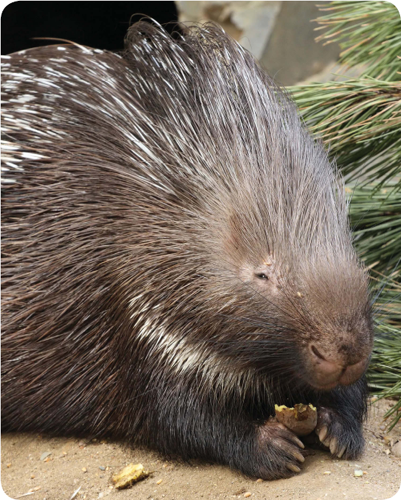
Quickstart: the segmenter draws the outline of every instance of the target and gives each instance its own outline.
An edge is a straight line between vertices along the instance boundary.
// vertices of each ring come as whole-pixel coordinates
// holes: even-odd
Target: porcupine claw
[[[263,471],[264,476],[271,479],[275,478],[284,477],[291,475],[288,471],[296,473],[301,471],[299,465],[306,460],[300,450],[305,446],[291,431],[282,424],[272,420],[260,427],[259,442],[259,448],[271,464],[268,470]]]
[[[318,411],[318,425],[315,431],[323,445],[329,448],[331,454],[339,458],[343,457],[348,459],[357,457],[362,453],[364,443],[360,424],[356,423],[355,428],[350,428],[349,420],[345,420],[343,416],[331,408],[320,407]]]
[[[339,457],[337,458],[341,458],[343,455],[346,449],[346,446],[343,446],[337,456]]]
[[[331,454],[335,455],[338,448],[338,441],[335,437],[331,439],[329,447]]]
[[[318,434],[319,440],[323,443],[327,435],[328,431],[328,430],[327,426],[323,426],[320,430]]]

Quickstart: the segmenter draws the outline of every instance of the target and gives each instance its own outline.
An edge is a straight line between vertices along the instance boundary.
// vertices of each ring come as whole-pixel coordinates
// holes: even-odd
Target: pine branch
[[[316,21],[320,26],[316,30],[325,29],[325,33],[316,38],[316,41],[324,41],[324,45],[338,41],[342,50],[339,62],[351,67],[360,64],[367,67],[363,75],[391,81],[401,80],[401,62],[398,58],[400,53],[401,43],[401,20],[397,8],[389,2],[367,1],[369,2],[332,2],[329,7],[325,6],[319,6],[321,11],[329,12],[328,15],[319,17]]]
[[[351,197],[350,210],[350,220],[359,254],[367,266],[379,275],[388,277],[394,280],[399,279],[401,275],[401,268],[399,261],[401,257],[401,190],[396,189],[391,185],[384,189],[377,190],[376,185],[372,186],[367,185],[363,188],[357,188],[349,186],[345,189]]]
[[[321,138],[329,147],[331,156],[336,157],[337,163],[349,183],[356,179],[363,185],[375,180],[380,187],[401,174],[401,82],[386,82],[371,78],[355,79],[344,82],[330,82],[323,84],[316,83],[290,89],[304,119],[312,132]]]
[[[390,424],[389,429],[393,428],[401,418],[401,366],[400,362],[401,344],[401,336],[398,329],[391,327],[383,326],[382,331],[383,337],[376,337],[368,378],[370,387],[377,392],[381,392],[380,399],[384,397],[394,397],[399,398],[398,402],[386,413],[385,417],[392,417]]]

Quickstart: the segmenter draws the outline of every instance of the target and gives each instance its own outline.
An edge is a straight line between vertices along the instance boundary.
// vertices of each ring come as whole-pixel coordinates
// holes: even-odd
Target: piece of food
[[[117,489],[129,488],[132,484],[148,477],[150,473],[144,470],[143,464],[130,464],[127,466],[118,473],[114,474],[112,477],[112,481],[114,482]]]
[[[312,405],[296,404],[292,409],[284,405],[275,405],[276,420],[285,426],[299,436],[305,436],[311,433],[316,428],[317,422],[317,409]]]

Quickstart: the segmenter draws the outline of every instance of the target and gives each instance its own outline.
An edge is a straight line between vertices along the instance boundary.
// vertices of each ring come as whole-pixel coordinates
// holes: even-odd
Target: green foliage
[[[373,1],[353,2],[332,2],[329,7],[320,6],[320,10],[330,14],[318,18],[316,22],[320,25],[316,30],[325,29],[324,34],[318,37],[316,41],[322,41],[326,44],[336,42],[340,43],[342,51],[340,55],[340,63],[350,66],[361,64],[367,67],[362,76],[368,76],[389,81],[401,80],[399,60],[401,45],[401,34],[400,17],[397,9],[392,3]]]
[[[371,390],[381,393],[380,397],[398,397],[399,399],[386,415],[386,417],[392,417],[390,423],[390,430],[400,420],[401,406],[401,371],[400,355],[401,349],[401,339],[400,330],[394,327],[382,325],[381,332],[386,335],[376,338],[374,356],[370,368],[370,374],[369,379]]]
[[[361,257],[369,268],[374,269],[377,274],[385,275],[394,280],[399,277],[401,269],[398,264],[401,256],[401,191],[390,184],[379,190],[372,190],[371,184],[361,188],[347,188],[351,198],[350,211],[350,218],[359,252]],[[399,311],[401,326],[401,307]]]
[[[316,39],[326,43],[339,42],[341,49],[340,62],[349,66],[361,65],[361,78],[300,86],[290,89],[304,119],[311,130],[327,144],[331,157],[335,158],[338,166],[345,178],[350,199],[350,219],[355,237],[355,245],[361,258],[370,269],[372,294],[374,301],[376,329],[376,338],[372,360],[368,375],[371,389],[385,397],[401,397],[401,56],[401,21],[397,9],[388,2],[369,1],[365,2],[333,2],[321,8],[326,14],[315,21],[319,24],[318,30],[326,30]],[[401,417],[401,398],[389,411],[392,427]]]
[[[394,180],[400,171],[401,157],[401,82],[387,82],[368,77],[340,82],[317,83],[291,89],[305,121],[313,132],[320,136],[329,146],[331,155],[336,157],[338,165],[348,182],[356,180],[360,183],[376,182],[378,186]],[[401,71],[401,59],[399,65]]]

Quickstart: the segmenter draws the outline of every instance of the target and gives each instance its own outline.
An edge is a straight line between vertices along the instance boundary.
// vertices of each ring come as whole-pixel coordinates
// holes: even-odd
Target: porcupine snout
[[[319,287],[321,290],[320,294],[311,292],[311,299],[307,301],[308,305],[314,312],[315,321],[312,326],[312,332],[309,336],[304,353],[306,358],[305,362],[310,378],[310,384],[318,389],[327,390],[331,389],[338,385],[351,385],[361,378],[367,368],[370,359],[373,341],[373,332],[368,291],[367,287],[366,276],[356,265],[350,276],[339,279],[333,282],[337,289],[333,286],[330,291],[325,292],[323,287]],[[355,283],[359,278],[359,286],[354,289],[353,294],[348,293],[348,281]]]
[[[357,381],[362,376],[366,369],[369,361],[369,355],[362,354],[356,362],[349,362],[340,355],[336,357],[324,351],[319,351],[314,344],[309,344],[309,354],[311,362],[314,366],[315,379],[322,388],[331,388],[337,385],[349,385]]]

